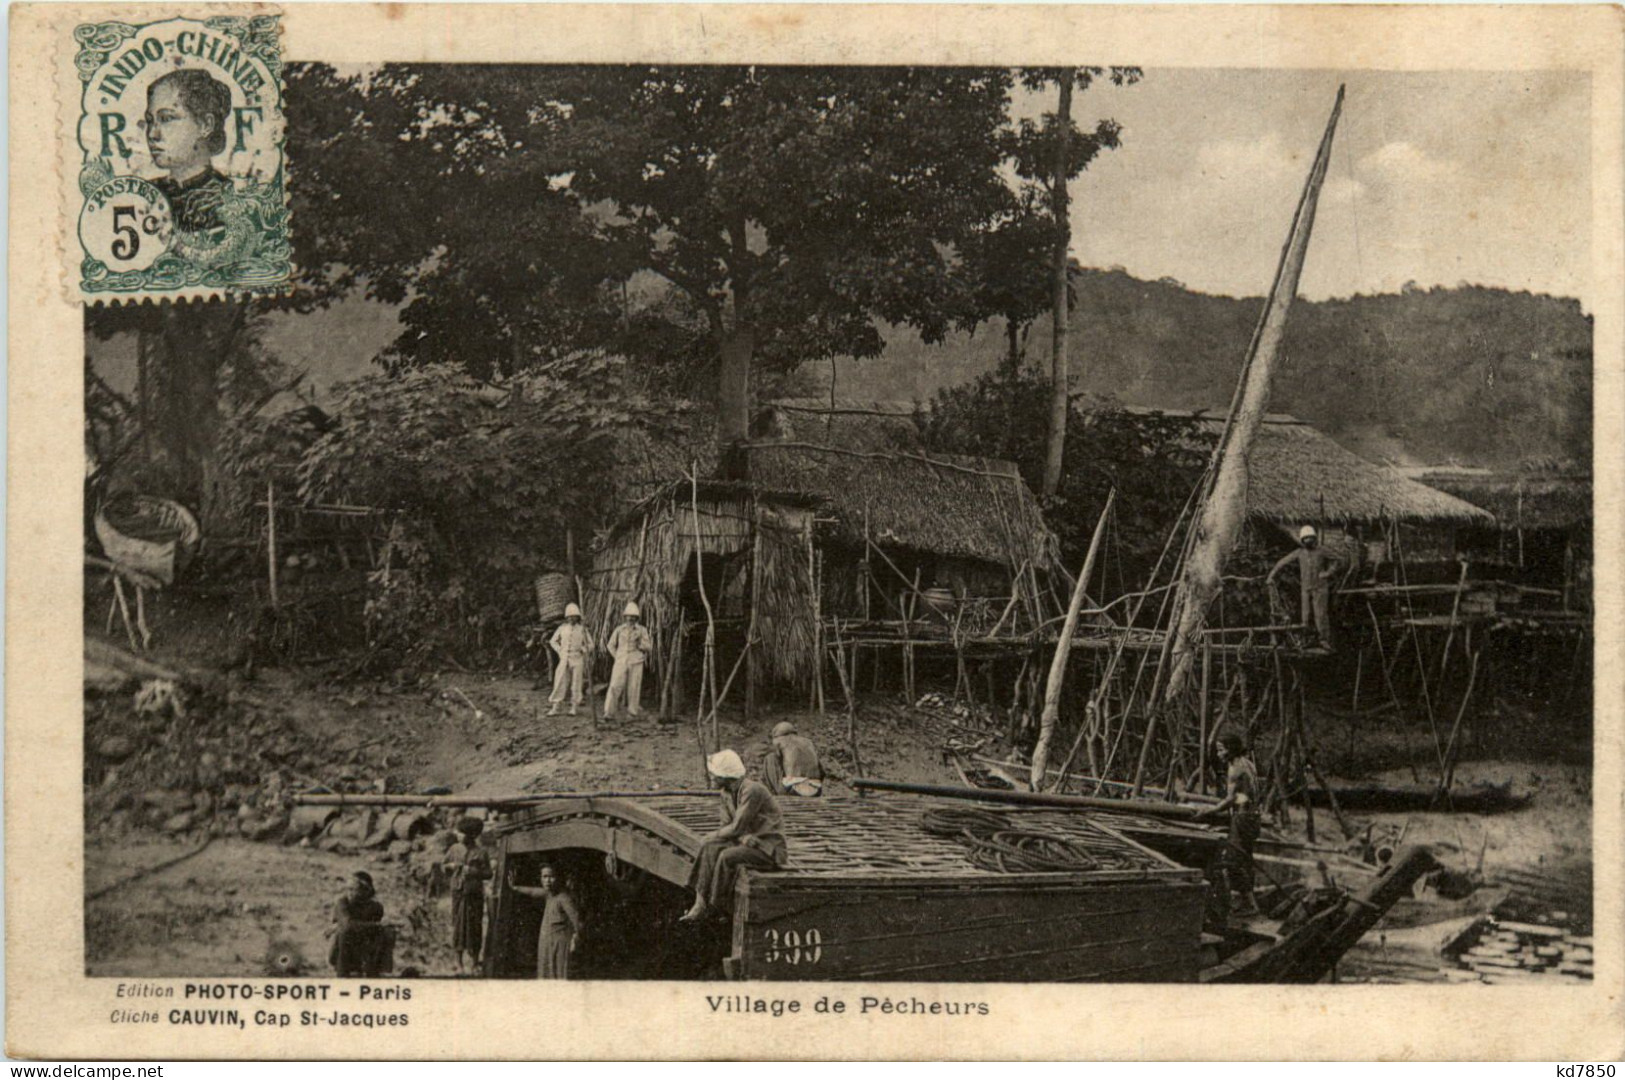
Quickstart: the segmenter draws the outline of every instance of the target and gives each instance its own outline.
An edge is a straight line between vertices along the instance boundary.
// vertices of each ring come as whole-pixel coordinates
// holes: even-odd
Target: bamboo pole
[[[1020,582],[1026,571],[1028,563],[1023,561],[1012,581],[1012,589],[1009,601],[987,637],[997,637],[1006,620],[1014,609],[1020,597]]]
[[[1058,717],[1059,701],[1065,678],[1065,671],[1085,594],[1098,555],[1106,524],[1115,501],[1115,487],[1112,487],[1098,519],[1084,562],[1072,592],[1065,621],[1050,664],[1040,725],[1040,735],[1034,751],[1029,785],[1035,792],[1045,776],[1048,763],[1049,746]]]
[[[1332,144],[1344,100],[1344,89],[1340,85],[1336,101],[1299,200],[1285,244],[1280,255],[1272,287],[1261,312],[1226,419],[1226,426],[1213,455],[1212,477],[1184,567],[1182,596],[1177,624],[1170,636],[1173,642],[1172,667],[1165,689],[1165,706],[1180,701],[1192,662],[1195,632],[1201,628],[1214,595],[1220,590],[1224,567],[1244,524],[1249,451],[1266,413],[1289,310],[1296,294],[1314,223],[1320,190],[1329,166]]]
[[[815,548],[812,523],[809,518],[805,528],[805,544],[808,561],[809,583],[813,641],[813,666],[812,704],[821,716],[825,711],[823,680],[824,657],[820,575],[818,569],[818,553]]]
[[[278,584],[279,567],[277,545],[275,487],[274,480],[267,480],[267,519],[268,585],[270,605],[274,608],[279,607]]]
[[[1315,760],[1312,737],[1307,724],[1306,689],[1302,679],[1297,679],[1296,723],[1299,742],[1305,766],[1310,775],[1326,794],[1330,808],[1345,839],[1352,837],[1355,831],[1343,813],[1334,790],[1321,773]]]
[[[1020,805],[1094,809],[1188,821],[1194,820],[1206,809],[1157,801],[1099,798],[1050,792],[1032,792],[907,783],[867,778],[853,780],[853,786],[861,791],[872,790]]]
[[[1442,653],[1439,671],[1439,679],[1442,692],[1448,661],[1456,630],[1461,601],[1468,579],[1470,563],[1463,558],[1459,578],[1453,599],[1449,627]]]
[[[859,580],[864,618],[866,622],[872,618],[870,602],[869,587],[873,576],[869,560],[872,547],[869,534],[869,510],[866,502],[863,517],[863,541],[864,547]],[[853,677],[855,682],[855,656]]]
[[[133,652],[140,652],[143,648],[137,641],[136,635],[132,625],[126,597],[123,589],[121,577],[117,570],[113,571],[112,577],[115,600]]]
[[[904,659],[905,696],[908,705],[912,708],[917,700],[915,689],[915,655],[912,637],[912,616],[917,610],[919,594],[920,571],[917,566],[912,587],[913,593],[908,600],[903,629],[904,639]]]
[[[752,523],[750,609],[746,633],[746,642],[741,657],[746,659],[745,716],[747,724],[755,725],[760,672],[757,654],[752,648],[757,638],[758,613],[761,601],[762,546],[764,540],[759,499],[753,495],[751,499]],[[713,701],[713,716],[721,703]]]
[[[857,714],[854,689],[856,645],[853,649],[854,663],[854,679],[848,679],[844,660],[838,660],[835,667],[840,680],[847,707],[847,737],[849,752],[852,758],[854,775],[861,776],[863,772],[860,753],[857,726]],[[834,620],[836,639],[835,643],[838,654],[844,649],[844,644],[839,617]]]
[[[1198,719],[1199,736],[1197,773],[1202,789],[1205,791],[1207,750],[1209,739],[1209,721],[1211,666],[1211,642],[1204,640],[1202,649],[1200,695]]]
[[[1296,728],[1289,719],[1285,678],[1282,672],[1279,649],[1272,649],[1280,734],[1289,746],[1296,746],[1297,781],[1301,792],[1306,818],[1306,834],[1310,843],[1316,843],[1316,832],[1312,799],[1304,769],[1304,756],[1306,751],[1298,737]],[[1298,680],[1298,672],[1294,669],[1294,680]]]
[[[583,678],[586,684],[586,696],[588,700],[590,722],[593,729],[598,728],[600,719],[599,703],[594,680],[594,673],[598,648],[598,642],[589,635],[588,636],[592,643],[584,662]],[[576,576],[574,583],[578,597],[582,594],[582,580]]]
[[[1441,774],[1439,794],[1447,798],[1453,783],[1453,775],[1459,751],[1457,740],[1475,685],[1481,649],[1473,649],[1469,655],[1469,670],[1467,684],[1451,730],[1445,754],[1446,766]]]
[[[616,798],[634,799],[649,798],[694,797],[716,798],[716,790],[673,789],[641,790],[610,790],[547,792],[506,795],[434,795],[355,793],[295,793],[292,797],[293,804],[311,806],[376,806],[515,809],[562,800]]]
[[[704,725],[706,691],[708,687],[713,703],[716,699],[714,653],[715,647],[715,618],[705,589],[703,565],[703,542],[700,537],[700,521],[698,503],[698,465],[695,461],[689,477],[691,484],[691,504],[694,527],[694,546],[698,589],[707,622],[698,709],[696,724],[700,734],[702,749],[707,754],[714,751],[716,740],[714,727],[707,740]]]

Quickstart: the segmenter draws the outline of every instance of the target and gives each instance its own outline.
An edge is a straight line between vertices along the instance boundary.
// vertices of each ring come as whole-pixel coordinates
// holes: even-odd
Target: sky
[[[1424,287],[1464,282],[1577,297],[1591,309],[1589,81],[1582,72],[1479,73],[1315,72],[1150,69],[1138,85],[1120,88],[1102,82],[1074,98],[1074,118],[1086,130],[1104,116],[1122,124],[1122,147],[1102,155],[1073,186],[1073,255],[1085,266],[1123,268],[1141,278],[1172,277],[1203,292],[1256,296],[1266,291],[1301,188],[1341,81],[1348,88],[1300,292],[1311,299],[1398,290],[1410,280]],[[1035,106],[1054,108],[1043,95]]]

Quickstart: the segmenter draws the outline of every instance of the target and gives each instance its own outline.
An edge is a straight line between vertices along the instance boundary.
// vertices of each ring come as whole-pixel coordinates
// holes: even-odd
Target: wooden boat
[[[1332,785],[1338,804],[1344,810],[1393,813],[1440,812],[1491,814],[1510,812],[1526,805],[1531,798],[1527,793],[1513,793],[1510,782],[1505,784],[1482,783],[1468,787],[1458,787],[1444,794],[1437,785],[1408,784],[1404,785],[1353,784]],[[1325,791],[1317,787],[1310,790],[1311,800],[1316,807],[1330,806],[1330,799]]]
[[[542,860],[563,866],[594,929],[580,958],[581,977],[717,977],[740,979],[888,981],[1195,981],[1199,974],[1205,889],[1199,874],[1082,815],[1054,810],[1003,810],[1013,831],[1041,832],[1087,854],[1092,866],[1072,872],[1006,873],[977,864],[963,842],[926,831],[921,812],[946,804],[918,799],[835,797],[781,801],[792,864],[781,872],[741,872],[730,920],[696,928],[675,921],[690,899],[685,887],[703,835],[718,827],[719,805],[715,797],[676,797],[642,802],[625,797],[554,801],[509,813],[493,827],[498,861],[486,968],[491,977],[528,977],[533,971],[538,906],[506,885],[533,883]]]
[[[696,927],[676,921],[691,899],[685,887],[703,836],[718,825],[718,801],[706,795],[651,799],[615,796],[559,799],[510,811],[492,827],[498,860],[484,973],[492,977],[529,977],[534,971],[539,905],[507,886],[533,883],[543,861],[562,869],[593,927],[578,955],[578,977],[970,982],[1124,981],[1313,982],[1329,974],[1340,957],[1434,862],[1424,849],[1406,851],[1354,895],[1333,889],[1284,891],[1274,897],[1282,917],[1204,934],[1209,889],[1198,866],[1186,866],[1127,835],[1111,813],[1003,806],[996,811],[1014,832],[1046,834],[1083,853],[1093,865],[1068,872],[1003,872],[974,857],[965,843],[927,830],[926,812],[965,803],[913,797],[836,797],[782,801],[792,861],[782,872],[741,872],[730,918]]]

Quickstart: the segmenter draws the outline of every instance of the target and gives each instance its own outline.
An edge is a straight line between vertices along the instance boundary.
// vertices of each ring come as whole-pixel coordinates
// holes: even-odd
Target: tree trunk
[[[1073,85],[1073,71],[1069,68],[1061,75],[1057,125],[1057,145],[1052,184],[1052,204],[1056,233],[1053,257],[1052,308],[1053,326],[1051,407],[1042,494],[1053,497],[1057,492],[1062,470],[1069,405],[1070,377],[1068,354],[1069,307],[1068,288],[1069,249],[1070,245],[1069,198],[1067,183]]]
[[[733,462],[736,448],[748,438],[750,417],[750,378],[755,335],[750,327],[736,324],[725,331],[721,341],[718,372],[718,444],[726,474],[733,474],[743,462]]]

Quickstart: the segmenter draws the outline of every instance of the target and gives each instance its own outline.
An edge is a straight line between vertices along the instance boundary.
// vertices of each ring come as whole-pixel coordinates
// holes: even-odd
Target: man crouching
[[[788,847],[781,830],[781,811],[772,792],[761,782],[746,778],[744,762],[736,752],[727,748],[707,758],[707,771],[720,791],[723,826],[704,839],[689,883],[695,894],[694,904],[680,919],[689,922],[698,921],[714,909],[727,909],[739,868],[772,870],[788,864]]]

